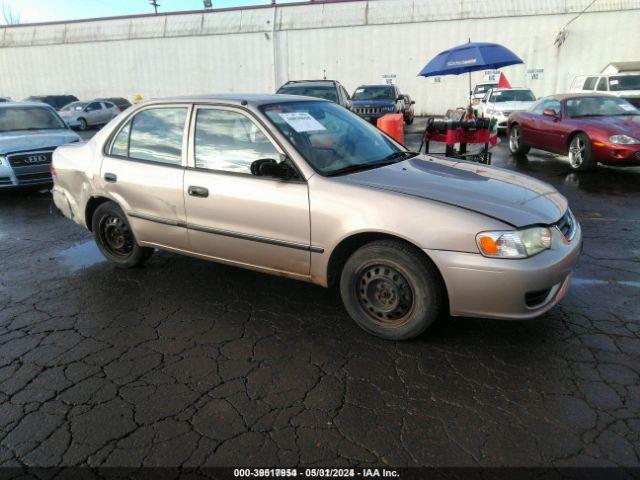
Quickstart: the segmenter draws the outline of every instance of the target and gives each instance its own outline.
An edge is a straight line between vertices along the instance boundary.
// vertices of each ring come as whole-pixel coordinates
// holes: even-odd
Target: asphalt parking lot
[[[346,316],[336,291],[166,253],[158,254],[143,268],[121,272],[102,260],[89,233],[50,211],[50,194],[33,191],[0,193],[0,465],[107,465],[130,466],[298,465],[563,466],[639,466],[640,459],[640,169],[599,168],[596,173],[572,173],[565,159],[538,152],[516,162],[502,144],[494,150],[494,164],[544,179],[566,195],[585,232],[584,252],[566,300],[540,319],[527,322],[505,322],[467,318],[446,319],[417,340],[395,344],[367,335]],[[421,122],[416,122],[406,142],[415,147]]]

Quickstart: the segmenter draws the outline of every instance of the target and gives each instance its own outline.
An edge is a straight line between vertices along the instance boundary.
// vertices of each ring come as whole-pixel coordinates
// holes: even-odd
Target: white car
[[[113,103],[106,101],[99,101],[85,102],[79,101],[68,104],[59,111],[60,116],[65,120],[70,127],[85,130],[92,126],[104,125],[120,113],[120,110]]]
[[[497,87],[497,82],[486,82],[484,83],[478,83],[474,88],[471,96],[472,98],[472,104],[475,105],[479,104],[481,100],[486,94],[488,90]]]
[[[532,106],[536,99],[532,91],[526,88],[493,88],[488,90],[478,106],[478,112],[481,117],[495,118],[497,121],[497,126],[499,130],[506,130],[508,117],[513,112],[528,110]]]
[[[570,92],[574,93],[583,92],[591,92],[604,93],[616,96],[626,100],[637,108],[640,108],[640,72],[630,72],[607,75],[601,74],[575,77],[570,88]]]

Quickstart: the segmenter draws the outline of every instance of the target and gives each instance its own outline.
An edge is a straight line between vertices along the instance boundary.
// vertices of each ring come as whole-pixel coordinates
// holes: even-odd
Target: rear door
[[[105,191],[121,206],[128,217],[137,241],[162,248],[189,250],[183,190],[184,167],[186,163],[186,142],[187,120],[191,106],[182,104],[172,105],[150,106],[139,111],[122,126],[112,140],[102,164],[101,175]]]
[[[310,265],[310,224],[308,191],[306,182],[301,179],[287,181],[253,174],[251,166],[254,161],[269,158],[278,161],[283,151],[269,135],[268,131],[248,113],[240,109],[225,107],[200,106],[193,112],[190,141],[189,166],[185,173],[184,191],[189,239],[193,252],[215,259],[296,277],[308,277]]]
[[[85,109],[84,115],[89,125],[96,125],[102,123],[102,119],[104,114],[104,110],[100,102],[90,102]]]

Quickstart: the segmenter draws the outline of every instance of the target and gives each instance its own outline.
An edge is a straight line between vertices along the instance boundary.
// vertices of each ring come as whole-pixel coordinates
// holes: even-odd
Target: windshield
[[[54,112],[50,108],[34,107],[10,107],[6,108],[0,108],[0,132],[51,129],[66,129],[67,127],[64,121]]]
[[[505,90],[503,91],[498,91],[491,94],[490,102],[494,103],[509,102],[515,101],[518,102],[532,102],[536,100],[532,92],[528,90]]]
[[[360,87],[356,89],[352,99],[357,101],[362,100],[391,100],[395,101],[394,91],[393,87],[383,86],[375,86],[373,87]]]
[[[283,135],[287,138],[314,169],[324,175],[330,175],[370,168],[396,162],[409,154],[376,128],[349,111],[333,103],[307,101],[265,105],[259,108]]]
[[[614,76],[609,78],[609,87],[610,91],[640,90],[640,75],[624,75],[622,76]]]
[[[85,102],[72,102],[61,109],[61,111],[81,111],[88,104]]]
[[[335,87],[331,86],[304,86],[285,87],[280,89],[278,93],[283,94],[314,97],[329,100],[333,102],[338,102],[337,92]]]
[[[474,95],[487,93],[486,92],[491,88],[493,88],[497,86],[497,83],[492,84],[482,84],[476,85],[474,91]]]
[[[578,117],[601,116],[638,115],[640,115],[640,112],[630,103],[623,99],[611,97],[579,97],[566,100],[566,105],[567,115],[574,118]]]

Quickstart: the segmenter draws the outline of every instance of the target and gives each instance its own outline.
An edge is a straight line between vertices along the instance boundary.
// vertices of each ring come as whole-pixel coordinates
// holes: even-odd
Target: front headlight
[[[549,228],[545,227],[532,227],[523,230],[483,232],[479,233],[476,237],[476,241],[481,254],[487,257],[508,258],[514,259],[531,257],[551,247],[551,232]]]
[[[621,135],[614,135],[609,138],[609,142],[616,144],[624,144],[629,145],[636,144],[640,144],[640,140],[637,139],[624,134],[619,134]]]
[[[0,155],[0,166],[5,165],[7,165],[8,166],[9,164],[6,158],[6,157]]]

